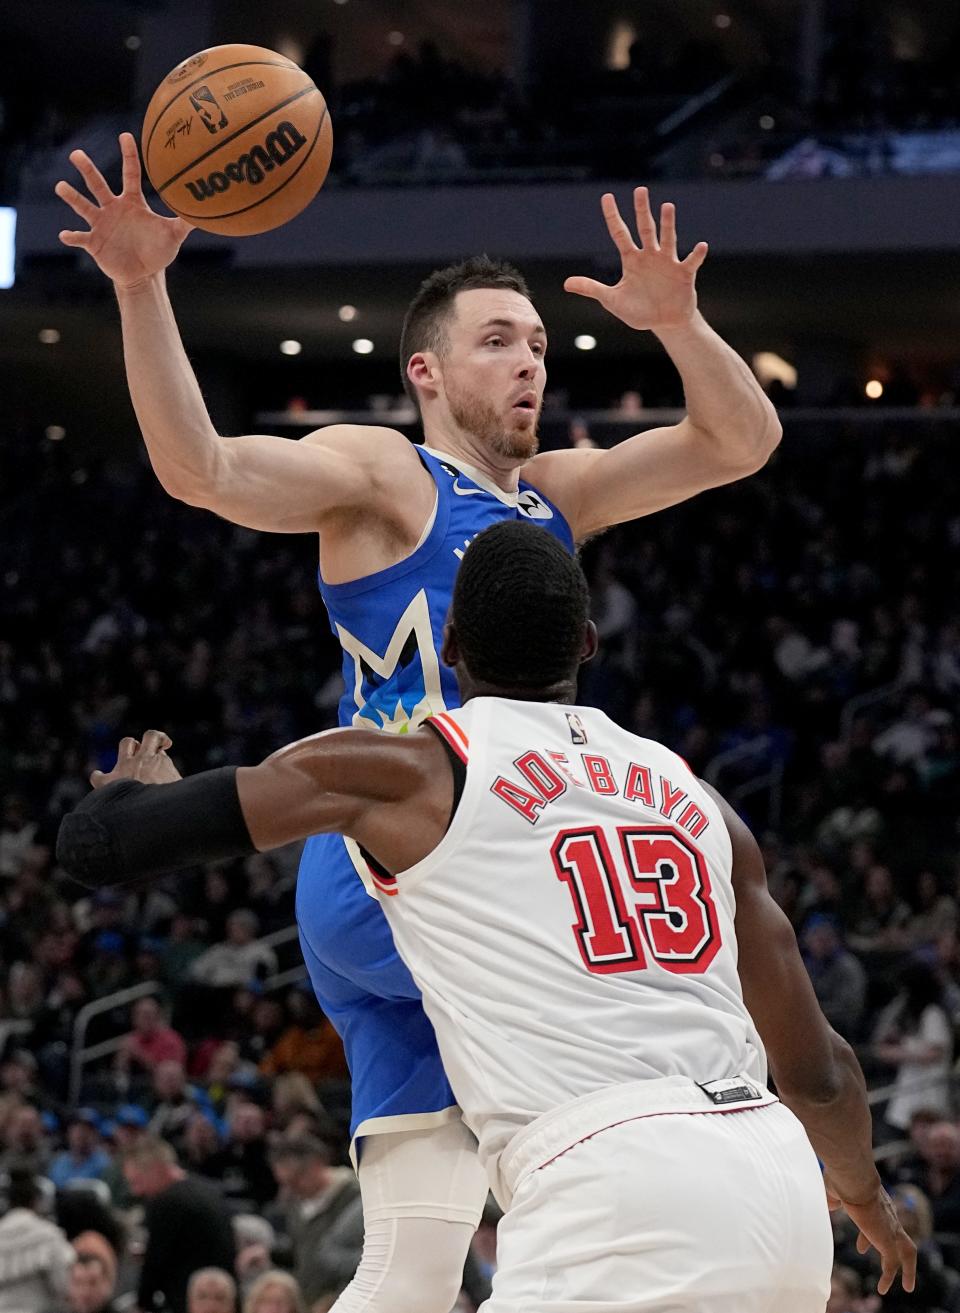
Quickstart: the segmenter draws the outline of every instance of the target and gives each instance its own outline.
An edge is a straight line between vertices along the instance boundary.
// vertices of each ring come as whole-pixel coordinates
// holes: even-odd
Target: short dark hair
[[[480,533],[466,550],[455,581],[451,614],[462,658],[473,679],[505,689],[549,687],[574,677],[580,660],[590,604],[588,585],[578,561],[549,530],[517,520],[503,520]]]
[[[269,1158],[271,1162],[293,1161],[301,1168],[315,1161],[321,1161],[328,1166],[331,1162],[332,1156],[329,1145],[317,1136],[303,1135],[279,1140],[271,1148]]]
[[[162,1163],[172,1167],[178,1163],[178,1156],[176,1150],[172,1144],[158,1135],[146,1134],[138,1139],[135,1143],[123,1151],[122,1158],[123,1163],[131,1162],[138,1165],[156,1163]]]
[[[421,284],[407,310],[402,327],[400,343],[400,367],[403,386],[411,400],[417,403],[417,394],[407,375],[407,365],[412,355],[427,349],[441,355],[446,346],[445,323],[453,309],[456,295],[462,291],[486,288],[511,290],[531,299],[530,291],[522,274],[511,263],[479,255],[434,271]]]

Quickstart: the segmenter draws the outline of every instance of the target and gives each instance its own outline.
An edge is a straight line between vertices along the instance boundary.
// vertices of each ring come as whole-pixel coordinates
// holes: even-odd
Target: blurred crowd
[[[140,468],[88,468],[47,450],[0,443],[0,481],[5,489],[0,616],[0,1205],[0,1310],[89,1313],[121,1306],[194,1313],[286,1313],[326,1309],[354,1273],[363,1243],[357,1179],[348,1163],[349,1083],[342,1045],[307,986],[293,926],[297,848],[191,871],[140,889],[88,891],[64,880],[52,857],[58,819],[86,790],[89,770],[113,761],[118,737],[132,724],[170,723],[186,771],[229,759],[255,760],[286,739],[332,721],[337,691],[318,699],[335,663],[315,592],[315,553],[307,540],[262,540],[168,502]],[[489,1282],[471,1259],[462,1309],[481,1303]],[[51,554],[37,530],[41,508],[62,522],[63,538]],[[76,1239],[90,1233],[102,1238],[91,1254]],[[238,624],[243,596],[254,606]],[[46,557],[45,586],[36,587]]]
[[[0,1311],[7,1282],[36,1279],[20,1260],[30,1232],[51,1270],[49,1299],[30,1308],[109,1309],[117,1289],[142,1303],[158,1290],[177,1313],[215,1284],[225,1313],[268,1271],[289,1302],[267,1308],[322,1308],[349,1277],[362,1243],[357,1192],[345,1155],[349,1091],[340,1043],[303,982],[292,926],[296,850],[188,872],[147,888],[89,893],[57,872],[52,847],[58,819],[86,791],[89,770],[110,767],[122,734],[165,727],[184,771],[231,761],[253,762],[288,739],[334,723],[339,659],[315,590],[315,544],[309,539],[257,536],[169,500],[140,463],[85,464],[62,444],[0,441],[0,481],[5,489],[0,614],[0,1164],[9,1210],[0,1223]],[[928,1303],[885,1298],[883,1308],[960,1308],[960,1133],[953,1100],[954,1039],[960,1016],[960,740],[960,504],[950,435],[887,424],[790,429],[778,453],[760,475],[599,539],[584,552],[602,653],[584,672],[581,695],[639,733],[666,741],[733,800],[761,837],[774,892],[796,928],[818,998],[832,1023],[855,1043],[874,1086],[888,1087],[875,1111],[884,1167],[922,1250]],[[183,1253],[184,1271],[157,1270],[150,1260],[185,1207],[209,1219],[202,1255]],[[837,1308],[869,1310],[867,1267],[838,1226]],[[478,1302],[495,1259],[492,1221],[477,1243],[463,1307]],[[143,988],[84,1021],[86,1004],[144,982]],[[76,1248],[87,1231],[104,1237],[108,1250]]]
[[[928,22],[875,21],[864,0],[848,0],[822,9],[819,54],[801,66],[799,20],[763,25],[738,12],[711,14],[711,20],[666,25],[654,18],[586,35],[583,51],[593,51],[578,67],[551,46],[551,32],[539,33],[537,58],[504,51],[502,68],[482,67],[456,55],[451,37],[388,45],[378,74],[334,81],[335,38],[319,30],[300,58],[329,101],[336,128],[332,178],[349,185],[582,177],[719,175],[822,176],[891,172],[956,172],[960,167],[960,103],[955,75],[958,38]],[[134,54],[115,73],[79,97],[52,83],[39,90],[13,45],[0,67],[0,202],[46,198],[68,148],[81,143],[109,162],[116,136],[143,107],[132,104]],[[749,40],[729,37],[748,18]],[[507,72],[527,62],[527,76]]]
[[[960,170],[960,97],[954,72],[960,37],[945,30],[939,37],[901,14],[902,22],[871,21],[859,0],[844,0],[823,10],[822,55],[815,74],[803,88],[798,68],[774,57],[764,72],[755,74],[756,97],[745,104],[742,114],[731,114],[723,131],[707,138],[700,163],[711,176],[764,176],[770,179],[865,176],[892,173],[953,173]]]

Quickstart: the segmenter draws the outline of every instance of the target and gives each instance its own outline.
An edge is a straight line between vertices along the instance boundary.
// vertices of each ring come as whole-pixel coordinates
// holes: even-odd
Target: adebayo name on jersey
[[[235,183],[260,184],[268,173],[287,164],[307,143],[307,138],[290,122],[285,120],[267,135],[262,145],[257,144],[220,170],[213,171],[205,177],[199,177],[185,184],[196,201],[204,201],[225,192]]]

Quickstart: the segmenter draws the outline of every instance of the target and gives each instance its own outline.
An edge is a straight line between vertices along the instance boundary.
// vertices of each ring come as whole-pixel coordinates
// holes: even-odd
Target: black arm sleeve
[[[91,793],[60,823],[56,852],[58,862],[74,879],[90,888],[129,883],[175,871],[191,864],[249,855],[255,852],[241,809],[236,784],[236,767],[223,767],[168,784],[150,786],[134,780],[120,780]]]

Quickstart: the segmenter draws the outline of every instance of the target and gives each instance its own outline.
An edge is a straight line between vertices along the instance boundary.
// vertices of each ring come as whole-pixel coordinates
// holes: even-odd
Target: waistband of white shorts
[[[673,1076],[610,1086],[561,1105],[538,1117],[511,1138],[499,1157],[498,1174],[508,1197],[512,1197],[523,1178],[543,1166],[577,1144],[615,1125],[642,1118],[673,1114],[706,1114],[739,1111],[767,1106],[778,1102],[776,1096],[752,1077],[740,1074],[732,1078],[704,1083],[709,1087],[722,1084],[734,1095],[739,1085],[756,1092],[756,1097],[733,1098],[723,1102],[714,1101],[701,1085],[684,1076]]]

